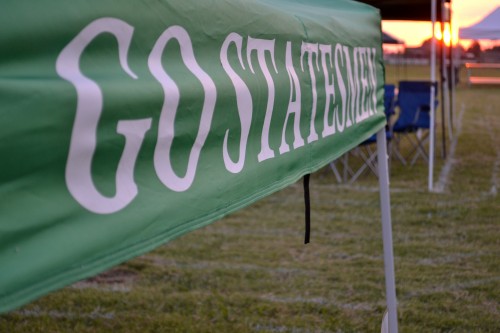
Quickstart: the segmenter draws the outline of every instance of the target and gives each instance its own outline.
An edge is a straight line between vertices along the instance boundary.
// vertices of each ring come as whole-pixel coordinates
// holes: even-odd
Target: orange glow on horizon
[[[458,36],[459,28],[467,27],[477,23],[496,8],[500,6],[500,0],[452,0],[452,33],[449,32],[448,24],[446,24],[445,34],[444,38],[447,46],[450,42],[454,45],[460,44],[464,47],[468,47],[472,42],[471,40],[460,40]],[[393,36],[405,42],[406,47],[416,47],[421,46],[424,41],[431,38],[432,34],[431,22],[411,21],[383,21],[382,26],[383,30]],[[436,37],[440,37],[441,33],[438,22],[435,29]],[[481,44],[485,46],[491,44],[491,41],[481,40]]]
[[[453,31],[453,34],[450,33],[450,27],[449,23],[445,23],[444,30],[444,38],[441,29],[439,22],[435,27],[435,35],[437,40],[439,41],[444,40],[445,46],[450,46],[451,42],[453,45],[457,45],[459,41],[458,35],[458,31]]]

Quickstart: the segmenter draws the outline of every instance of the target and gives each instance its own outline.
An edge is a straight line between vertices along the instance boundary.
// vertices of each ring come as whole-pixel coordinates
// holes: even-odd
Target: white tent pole
[[[453,23],[454,25],[453,17],[452,2],[450,0],[448,9],[450,30],[450,38],[451,43],[450,52],[451,84],[451,104],[449,116],[449,136],[450,140],[453,140],[453,131],[454,127],[453,120],[453,115],[456,109],[456,80],[455,65],[456,67],[455,60],[456,62],[455,56],[455,52],[453,42]]]
[[[430,101],[430,126],[429,155],[429,166],[428,187],[429,191],[433,191],[433,180],[434,158],[435,125],[435,91],[436,87],[434,83],[436,82],[436,77],[435,73],[436,69],[436,46],[435,27],[437,14],[436,5],[436,0],[432,0],[431,3],[432,36],[431,45],[431,81],[430,94],[431,92]]]
[[[445,0],[441,0],[440,4],[441,12],[440,24],[441,26],[441,61],[441,93],[442,105],[441,109],[442,111],[441,115],[442,143],[442,157],[446,159],[446,124],[448,121],[448,128],[452,127],[449,121],[450,108],[449,97],[449,85],[448,66],[446,52],[447,54],[447,47],[445,41],[445,36],[446,31],[445,22],[449,22],[445,2]]]
[[[385,128],[382,128],[377,134],[377,157],[378,163],[379,185],[380,199],[382,222],[384,264],[386,291],[386,299],[388,311],[389,329],[389,333],[398,333],[397,310],[397,306],[395,282],[394,257],[393,252],[392,227],[390,204],[389,182],[388,161],[386,137]]]

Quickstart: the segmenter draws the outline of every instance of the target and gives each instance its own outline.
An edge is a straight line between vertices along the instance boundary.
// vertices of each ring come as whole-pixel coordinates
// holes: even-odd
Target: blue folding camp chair
[[[424,144],[428,140],[430,125],[430,106],[431,87],[432,83],[427,81],[401,81],[399,84],[399,89],[397,101],[397,105],[399,108],[399,115],[393,127],[394,139],[394,155],[406,166],[408,157],[411,157],[410,164],[414,164],[420,156],[427,161],[428,157]],[[400,151],[402,141],[405,137],[410,144],[412,149],[405,158]],[[434,105],[437,106],[437,99]],[[437,88],[435,92],[437,96]]]
[[[355,181],[367,170],[378,176],[377,159],[377,151],[374,147],[376,144],[376,133],[362,143],[352,151],[353,155],[358,157],[362,160],[362,164],[357,171],[351,171],[351,178],[349,179],[349,183],[353,183]],[[395,101],[395,85],[389,84],[384,85],[384,109],[387,120],[386,131],[386,139],[389,146],[392,139],[392,128],[390,120],[394,113]],[[389,147],[388,152],[392,151]]]

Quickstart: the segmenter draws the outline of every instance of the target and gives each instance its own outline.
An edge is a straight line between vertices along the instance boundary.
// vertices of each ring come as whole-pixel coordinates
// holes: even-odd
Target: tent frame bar
[[[386,300],[388,312],[389,333],[398,333],[397,306],[395,280],[394,258],[393,249],[392,227],[390,203],[389,178],[387,144],[385,128],[382,128],[377,134],[377,154],[378,166],[379,184],[380,202],[382,222],[383,249],[384,257],[385,284],[386,288]]]
[[[435,28],[437,16],[437,0],[432,0],[431,3],[432,36],[431,43],[431,65],[430,74],[431,78],[430,95],[430,125],[429,156],[429,162],[428,185],[428,190],[432,192],[433,190],[433,174],[434,164],[435,122],[435,96],[436,68],[436,43]]]

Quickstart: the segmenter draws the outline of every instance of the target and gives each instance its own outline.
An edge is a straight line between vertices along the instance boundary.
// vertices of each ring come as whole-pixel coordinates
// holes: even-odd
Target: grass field
[[[141,257],[132,260],[92,279],[80,282],[0,317],[0,332],[333,332],[379,332],[385,305],[385,294],[378,184],[374,175],[366,174],[352,185],[338,184],[330,170],[326,167],[311,178],[312,236],[310,245],[303,245],[303,186],[298,183],[203,229],[193,232]],[[468,88],[462,84],[458,88],[454,118],[456,143],[448,141],[448,160],[442,160],[440,144],[437,145],[435,179],[442,191],[434,193],[427,192],[427,165],[421,161],[412,167],[391,161],[391,193],[399,325],[401,332],[500,332],[500,198],[497,194],[500,178],[500,88],[476,87]],[[390,67],[386,69],[388,81],[429,77],[426,67],[407,67],[404,71]],[[437,137],[441,138],[439,123]]]

